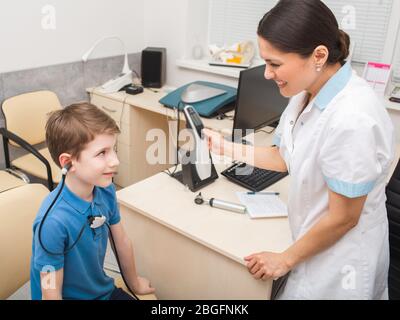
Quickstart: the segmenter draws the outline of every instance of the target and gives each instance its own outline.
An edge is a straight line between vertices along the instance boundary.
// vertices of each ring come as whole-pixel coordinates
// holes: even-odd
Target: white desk
[[[248,216],[213,208],[206,205],[199,206],[194,203],[195,194],[186,189],[178,182],[164,173],[159,174],[117,192],[124,225],[135,246],[135,255],[139,273],[149,278],[157,289],[157,296],[161,299],[269,299],[271,291],[272,282],[257,281],[252,278],[244,264],[243,257],[253,253],[265,251],[281,252],[290,246],[292,240],[287,218],[279,218],[252,220]],[[212,197],[238,203],[235,192],[244,190],[221,176],[217,181],[201,190],[206,199]],[[286,202],[290,177],[286,177],[268,189],[280,192],[281,199]],[[219,172],[227,166],[221,164],[216,166]],[[400,154],[400,146],[397,150],[397,160]],[[393,165],[393,170],[397,161]]]
[[[248,216],[213,208],[206,205],[199,206],[194,203],[195,194],[186,189],[179,182],[163,173],[161,173],[117,192],[124,225],[135,246],[135,254],[139,273],[149,278],[156,288],[158,298],[163,299],[269,299],[273,281],[264,282],[253,279],[245,266],[244,257],[253,253],[264,251],[281,252],[291,245],[291,235],[287,218],[280,218],[252,220]],[[205,197],[213,197],[239,203],[234,192],[245,190],[221,176],[216,182],[201,190]],[[282,199],[286,202],[289,178],[285,178],[273,186],[273,190],[280,192]],[[224,165],[216,168],[223,169]]]
[[[291,244],[291,237],[287,218],[252,220],[246,215],[241,215],[205,206],[194,205],[195,194],[187,190],[179,183],[164,173],[158,173],[170,165],[148,166],[144,155],[149,144],[144,137],[149,129],[160,128],[168,132],[167,119],[174,117],[173,111],[160,105],[157,101],[166,93],[146,90],[144,94],[135,96],[127,96],[123,93],[104,95],[97,93],[91,93],[91,101],[107,112],[121,125],[122,133],[118,141],[119,157],[123,156],[122,163],[123,169],[120,173],[120,181],[130,186],[117,192],[125,227],[135,246],[135,255],[139,273],[149,278],[157,289],[157,296],[161,299],[269,299],[272,282],[257,281],[252,278],[244,264],[243,257],[250,254],[263,251],[282,252]],[[204,196],[237,202],[235,192],[244,189],[227,181],[224,177],[220,177],[217,181],[202,190]],[[220,131],[231,131],[232,121],[225,121],[204,119],[205,126]],[[289,176],[273,185],[273,190],[281,193],[281,198],[286,202],[289,181]],[[256,144],[272,144],[272,135],[258,133]],[[224,169],[225,165],[217,165],[218,172]],[[140,181],[131,186],[132,182]],[[400,152],[398,147],[397,158]]]
[[[182,185],[164,173],[158,173],[172,165],[149,165],[144,156],[151,142],[146,141],[146,135],[149,130],[157,128],[169,135],[168,120],[175,119],[174,111],[159,104],[159,99],[166,94],[162,91],[154,92],[146,89],[143,94],[131,96],[124,93],[104,94],[89,88],[91,102],[110,115],[119,125],[122,132],[118,139],[118,153],[121,163],[116,181],[120,186],[130,186],[118,192],[118,198],[121,205],[121,212],[126,230],[136,244],[135,253],[140,274],[149,277],[157,290],[157,296],[161,299],[269,299],[272,281],[262,282],[254,280],[248,272],[242,257],[256,252],[268,250],[278,252],[287,248],[290,244],[291,238],[287,219],[251,220],[246,216],[194,204],[194,194],[184,189]],[[235,191],[244,190],[221,177],[215,183],[202,190],[204,195],[237,202]],[[221,132],[232,133],[233,120],[203,119],[204,126]],[[256,144],[272,144],[272,135],[260,132]],[[285,201],[288,178],[276,186]]]

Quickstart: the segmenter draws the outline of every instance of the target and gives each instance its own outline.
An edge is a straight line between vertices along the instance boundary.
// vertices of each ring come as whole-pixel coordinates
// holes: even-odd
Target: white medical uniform
[[[388,226],[385,203],[386,199],[385,192],[386,179],[394,156],[394,131],[392,123],[386,110],[366,81],[358,76],[352,69],[350,63],[346,63],[326,84],[312,101],[303,109],[308,94],[303,92],[293,97],[282,116],[275,135],[275,143],[280,149],[280,153],[285,161],[291,177],[291,181],[288,204],[289,220],[294,242],[298,240],[308,232],[329,209],[328,189],[352,199],[353,198],[368,195],[357,226],[351,230],[331,247],[300,264],[292,271],[280,299],[381,299],[386,293],[389,261]]]

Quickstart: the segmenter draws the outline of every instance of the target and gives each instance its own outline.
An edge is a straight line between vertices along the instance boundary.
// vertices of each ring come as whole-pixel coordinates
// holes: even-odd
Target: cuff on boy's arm
[[[118,215],[111,218],[109,222],[109,225],[114,225],[120,222],[121,218],[119,214]]]
[[[42,272],[54,272],[59,270],[63,268],[64,267],[64,263],[53,264],[49,263],[46,264],[34,262],[34,268],[39,271]]]

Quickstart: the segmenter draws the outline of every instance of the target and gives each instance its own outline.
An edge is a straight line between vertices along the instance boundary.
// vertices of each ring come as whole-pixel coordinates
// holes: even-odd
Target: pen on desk
[[[263,195],[277,195],[277,196],[281,194],[277,192],[247,192],[248,195],[258,195],[256,194]]]

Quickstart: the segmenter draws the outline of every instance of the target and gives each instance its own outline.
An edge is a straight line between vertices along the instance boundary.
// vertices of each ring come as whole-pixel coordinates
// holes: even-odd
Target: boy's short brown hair
[[[95,106],[89,103],[77,103],[51,113],[46,125],[46,142],[52,158],[60,168],[59,157],[62,153],[68,153],[72,156],[78,158],[85,145],[95,139],[96,135],[103,134],[118,134],[120,131],[115,121],[104,112]]]

